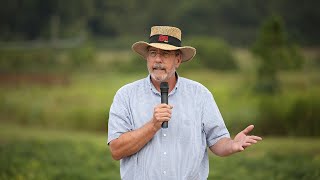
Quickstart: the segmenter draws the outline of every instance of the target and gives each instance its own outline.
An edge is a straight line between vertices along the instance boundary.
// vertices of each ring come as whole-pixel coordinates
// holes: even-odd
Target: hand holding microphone
[[[167,128],[168,126],[168,122],[171,118],[172,111],[171,110],[173,107],[170,105],[168,105],[168,90],[169,88],[167,82],[163,82],[160,84],[161,96],[161,104],[157,105],[154,109],[153,117],[153,121],[159,129],[161,125],[162,128]]]
[[[153,121],[158,130],[159,129],[161,128],[163,123],[166,122],[168,122],[171,118],[172,110],[171,112],[172,106],[165,104],[158,104],[154,109],[153,117]]]
[[[167,82],[161,82],[160,86],[161,94],[161,103],[169,104],[168,103],[168,94],[169,86]],[[166,121],[162,123],[162,128],[168,128],[168,122]],[[170,116],[171,118],[171,113]]]

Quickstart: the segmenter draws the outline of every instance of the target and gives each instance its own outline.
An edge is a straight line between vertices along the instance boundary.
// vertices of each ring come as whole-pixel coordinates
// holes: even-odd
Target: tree
[[[280,90],[280,83],[278,78],[278,74],[279,70],[284,69],[298,69],[302,67],[302,63],[303,61],[302,57],[295,45],[288,43],[286,33],[284,26],[284,24],[281,18],[277,16],[272,16],[268,18],[262,26],[258,38],[253,47],[253,53],[261,60],[258,69],[257,76],[256,91],[269,94],[274,94]]]

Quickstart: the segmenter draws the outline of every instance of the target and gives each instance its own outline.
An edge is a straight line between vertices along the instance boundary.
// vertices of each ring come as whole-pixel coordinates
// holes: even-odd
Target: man
[[[189,46],[181,46],[181,30],[175,27],[165,26],[153,26],[151,30],[149,43],[141,41],[133,44],[132,49],[139,54],[146,60],[149,73],[148,77],[126,85],[119,89],[114,98],[110,111],[108,129],[108,142],[112,156],[116,160],[120,160],[121,179],[148,180],[164,179],[169,180],[184,180],[207,179],[209,171],[209,165],[207,147],[215,154],[219,156],[227,156],[241,151],[260,140],[260,137],[247,135],[253,128],[252,124],[231,139],[217,106],[210,91],[199,83],[179,76],[176,72],[181,63],[191,60],[196,55],[196,49]],[[169,82],[169,105],[160,103],[160,82]],[[168,121],[168,128],[161,128],[161,123]]]

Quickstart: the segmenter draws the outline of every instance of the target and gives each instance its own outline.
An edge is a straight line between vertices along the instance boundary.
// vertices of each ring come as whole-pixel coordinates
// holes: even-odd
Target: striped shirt
[[[230,136],[219,110],[210,91],[205,87],[199,83],[179,76],[177,82],[173,90],[169,93],[168,100],[169,104],[173,106],[171,119],[168,124],[170,126],[166,129],[161,128],[154,136],[141,150],[134,154],[120,160],[120,169],[121,179],[126,180],[199,180],[207,179],[209,172],[209,164],[207,148],[213,145],[221,138]],[[161,100],[160,92],[152,85],[150,75],[147,78],[139,80],[124,86],[117,91],[110,109],[108,127],[108,143],[125,133],[139,128],[152,119],[154,107],[159,104]]]

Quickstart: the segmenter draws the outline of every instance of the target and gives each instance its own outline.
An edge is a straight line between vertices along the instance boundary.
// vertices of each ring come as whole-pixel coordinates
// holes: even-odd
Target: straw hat
[[[157,48],[164,50],[180,50],[182,53],[182,62],[185,62],[190,60],[194,57],[196,53],[196,49],[190,46],[181,46],[181,31],[179,28],[168,26],[152,26],[151,31],[149,39],[149,43],[142,41],[137,42],[132,45],[132,50],[139,54],[140,55],[145,59],[147,58],[148,49],[147,49],[149,46]]]

